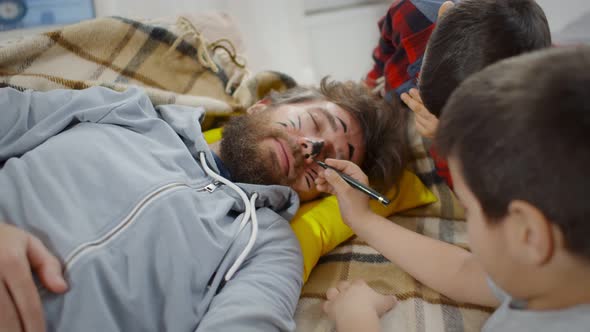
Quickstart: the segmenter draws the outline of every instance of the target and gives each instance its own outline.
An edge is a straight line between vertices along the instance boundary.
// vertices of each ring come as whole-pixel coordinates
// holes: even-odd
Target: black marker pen
[[[323,162],[314,159],[315,162],[323,168],[325,169],[329,168],[333,170],[343,179],[350,185],[354,188],[359,190],[363,192],[369,196],[379,201],[381,204],[386,205],[390,204],[390,200],[371,188],[360,183],[358,181],[346,174],[341,172],[333,167],[330,166]]]

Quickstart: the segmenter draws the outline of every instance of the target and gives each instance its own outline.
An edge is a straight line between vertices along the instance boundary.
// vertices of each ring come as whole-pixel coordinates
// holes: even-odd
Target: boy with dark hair
[[[457,301],[499,307],[484,326],[483,331],[587,331],[590,324],[590,226],[587,219],[590,211],[585,195],[590,184],[586,175],[590,157],[590,104],[587,99],[587,88],[590,84],[590,47],[574,49],[556,49],[539,52],[503,61],[488,68],[468,79],[456,89],[444,109],[435,142],[444,156],[448,157],[457,195],[465,208],[471,252],[412,232],[371,213],[366,196],[350,187],[334,172],[326,171],[318,181],[319,188],[337,194],[343,218],[357,235],[424,284]],[[325,310],[335,320],[340,332],[351,322],[379,327],[377,318],[395,300],[377,294],[361,283],[329,290]],[[346,161],[327,160],[326,163],[360,180],[367,179],[358,167]],[[367,303],[368,310],[352,310],[351,301]],[[353,292],[356,299],[349,300]]]
[[[437,0],[402,0],[394,2],[387,14],[380,22],[381,38],[373,54],[375,62],[374,68],[367,76],[366,82],[371,86],[375,86],[379,77],[383,76],[383,93],[386,100],[391,101],[399,96],[414,111],[416,128],[421,135],[428,138],[433,138],[442,108],[454,89],[468,76],[502,59],[551,46],[551,36],[547,21],[542,8],[533,0],[464,0],[456,2]],[[437,157],[437,152],[431,149],[431,153],[437,165],[437,172],[452,188],[452,181],[445,161]]]

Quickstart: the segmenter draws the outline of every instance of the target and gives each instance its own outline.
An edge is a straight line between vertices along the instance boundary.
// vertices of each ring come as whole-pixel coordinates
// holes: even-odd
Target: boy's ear
[[[519,200],[515,200],[510,203],[508,207],[508,215],[504,220],[507,224],[507,233],[511,243],[510,247],[513,257],[517,257],[522,263],[529,265],[542,265],[546,263],[551,259],[555,252],[555,241],[552,224],[538,208],[528,202]]]
[[[441,6],[439,9],[438,14],[438,18],[442,17],[442,16],[446,11],[454,6],[454,3],[451,1],[445,1]]]

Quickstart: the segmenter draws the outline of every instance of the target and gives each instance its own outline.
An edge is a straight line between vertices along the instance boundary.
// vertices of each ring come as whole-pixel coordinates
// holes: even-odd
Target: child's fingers
[[[423,106],[423,104],[413,98],[407,93],[403,93],[401,96],[402,101],[417,115],[421,115],[425,116],[429,113],[427,109]]]
[[[331,159],[326,159],[325,162],[328,165],[350,176],[364,184],[368,184],[368,178],[364,172],[362,171],[360,167],[352,162],[347,160]],[[332,181],[326,177],[326,173],[324,171],[324,176],[333,186],[333,181]]]
[[[325,301],[322,306],[322,309],[324,313],[329,314],[331,309],[332,302],[328,300],[329,301]]]
[[[351,283],[347,281],[342,281],[340,282],[339,282],[337,287],[340,293],[341,292],[346,291],[351,285]]]
[[[378,294],[379,298],[376,302],[378,311],[380,316],[391,310],[397,303],[397,299],[395,296],[391,295],[384,295]]]
[[[417,122],[415,122],[416,129],[419,133],[421,136],[425,137],[429,137],[429,132],[421,123]]]
[[[329,183],[324,183],[326,184],[316,184],[316,189],[321,192],[328,193],[333,195],[335,194],[335,190],[334,189]]]
[[[335,172],[337,171],[330,169],[326,169],[328,170],[324,171],[324,175],[330,186],[331,187],[333,188],[334,194],[338,195],[339,191],[341,193],[346,193],[349,189],[353,189]],[[324,188],[323,186],[320,187]]]
[[[326,296],[328,301],[332,300],[337,297],[340,293],[340,292],[337,288],[333,287],[330,287],[326,292]]]
[[[418,89],[412,88],[409,92],[410,96],[417,101],[422,104],[424,104],[422,100]]]
[[[419,123],[423,126],[427,127],[430,122],[430,120],[429,120],[424,117],[417,114],[416,113],[415,120],[415,121]]]

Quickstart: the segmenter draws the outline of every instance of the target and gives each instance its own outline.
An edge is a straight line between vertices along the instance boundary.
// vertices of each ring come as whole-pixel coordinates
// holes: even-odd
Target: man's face
[[[305,155],[314,155],[317,160],[328,158],[350,160],[360,165],[364,159],[365,149],[362,130],[356,119],[338,105],[327,101],[310,101],[304,103],[269,106],[258,104],[249,109],[249,114],[233,118],[225,125],[221,147],[221,158],[235,181],[260,184],[277,184],[290,186],[296,191],[302,201],[310,200],[318,196],[314,181],[322,168]],[[313,152],[314,141],[316,148]]]

